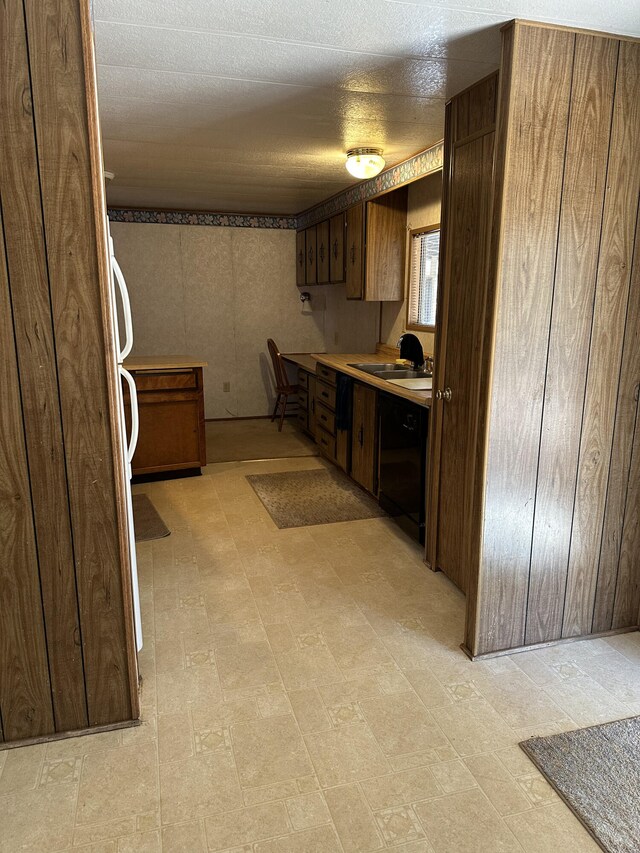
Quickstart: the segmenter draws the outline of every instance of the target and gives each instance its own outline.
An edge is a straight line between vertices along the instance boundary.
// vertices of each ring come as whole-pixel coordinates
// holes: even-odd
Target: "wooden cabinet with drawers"
[[[337,429],[336,420],[336,411],[338,372],[318,362],[316,369],[315,416],[315,433],[316,441],[322,452],[332,461],[348,472],[350,449],[349,430]]]
[[[346,220],[345,213],[341,213],[296,233],[296,284],[300,287],[319,284],[340,283],[345,282],[345,238]]]
[[[300,367],[298,370],[298,410],[297,417],[298,425],[308,434],[315,438],[315,415],[316,403],[315,396],[316,392],[315,381],[315,375],[309,371]]]
[[[204,422],[203,367],[168,367],[160,369],[136,369],[132,366],[130,370],[136,385],[139,415],[139,438],[132,462],[133,476],[183,471],[198,470],[206,464],[206,448]],[[131,409],[127,386],[124,393],[126,419],[128,428],[131,420]]]

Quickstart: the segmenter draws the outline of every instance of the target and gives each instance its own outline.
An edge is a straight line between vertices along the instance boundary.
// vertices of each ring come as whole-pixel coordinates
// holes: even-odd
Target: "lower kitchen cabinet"
[[[376,494],[377,488],[377,391],[372,387],[355,382],[353,386],[353,407],[351,453],[351,477],[372,494]]]
[[[316,391],[314,374],[302,368],[298,368],[298,411],[297,416],[298,424],[304,431],[315,439],[316,427],[316,402],[315,397]]]
[[[199,470],[206,464],[206,448],[204,424],[204,407],[202,367],[158,370],[130,370],[135,382],[138,398],[139,420],[139,438],[132,462],[132,471],[134,476],[178,471]],[[125,386],[124,392],[125,414],[129,430],[131,411],[128,390]]]

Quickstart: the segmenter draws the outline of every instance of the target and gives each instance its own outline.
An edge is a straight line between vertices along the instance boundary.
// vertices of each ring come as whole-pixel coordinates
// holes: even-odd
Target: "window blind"
[[[409,291],[409,303],[408,320],[410,325],[435,326],[436,312],[440,230],[414,233],[411,237]]]

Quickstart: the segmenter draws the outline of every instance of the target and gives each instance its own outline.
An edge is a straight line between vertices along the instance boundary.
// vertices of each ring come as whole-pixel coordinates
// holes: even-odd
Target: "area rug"
[[[252,475],[246,477],[270,515],[277,527],[281,529],[325,524],[382,517],[386,515],[374,499],[370,497],[339,470],[314,469],[305,471]]]
[[[640,849],[640,716],[551,736],[534,738],[524,741],[520,745],[602,848],[609,853],[638,853]]]
[[[144,541],[162,538],[168,536],[170,532],[147,495],[143,493],[133,494],[133,507],[135,538],[136,541]]]

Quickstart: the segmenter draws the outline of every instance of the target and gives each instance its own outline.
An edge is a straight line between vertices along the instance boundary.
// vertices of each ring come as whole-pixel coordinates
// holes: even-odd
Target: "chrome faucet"
[[[415,335],[408,333],[404,333],[397,342],[397,345],[400,349],[400,358],[411,361],[414,369],[418,370],[422,368],[425,360],[423,349],[419,340]]]

